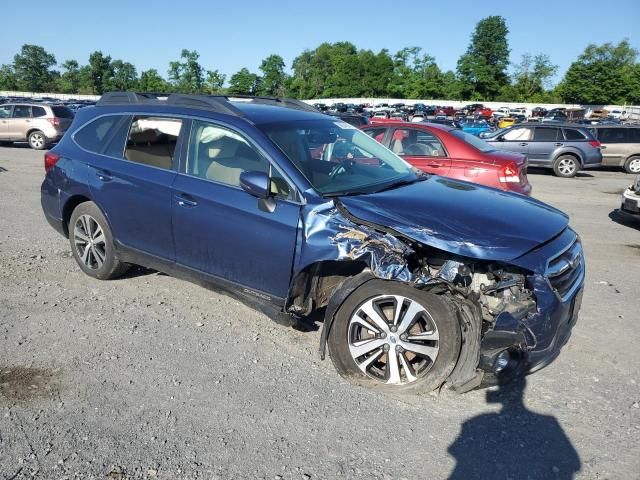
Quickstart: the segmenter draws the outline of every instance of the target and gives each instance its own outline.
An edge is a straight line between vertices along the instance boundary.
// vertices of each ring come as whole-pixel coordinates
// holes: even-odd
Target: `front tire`
[[[580,167],[580,162],[576,157],[569,155],[563,155],[556,159],[553,165],[553,170],[555,175],[559,177],[566,178],[570,178],[574,177],[577,173]]]
[[[461,347],[461,333],[455,312],[442,297],[401,283],[376,279],[368,282],[354,291],[339,308],[328,336],[329,354],[338,373],[351,382],[362,386],[395,392],[426,393],[442,385],[455,366]]]
[[[120,276],[128,269],[128,265],[119,261],[113,241],[112,235],[105,217],[94,202],[85,202],[78,205],[72,213],[68,226],[69,238],[73,256],[80,267],[87,275],[102,280],[114,279]]]
[[[635,156],[628,158],[625,163],[624,168],[627,173],[634,174],[640,174],[640,156]]]
[[[42,150],[46,148],[48,143],[45,135],[42,131],[36,130],[29,134],[28,139],[29,146],[33,149],[38,150]]]

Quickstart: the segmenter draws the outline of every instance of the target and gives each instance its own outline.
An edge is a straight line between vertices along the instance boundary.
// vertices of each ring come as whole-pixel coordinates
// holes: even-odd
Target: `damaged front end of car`
[[[294,277],[285,306],[286,312],[299,316],[309,315],[314,310],[326,308],[321,336],[320,353],[324,360],[327,339],[336,311],[351,292],[372,279],[402,282],[444,297],[455,308],[462,336],[462,346],[456,365],[445,383],[453,390],[460,392],[509,380],[514,376],[534,371],[551,362],[568,339],[579,309],[584,278],[584,261],[579,237],[568,227],[552,239],[516,258],[506,261],[498,254],[499,260],[491,260],[491,253],[484,249],[479,259],[468,255],[482,246],[456,242],[438,242],[438,248],[431,245],[432,230],[413,227],[401,229],[376,224],[354,216],[338,198],[311,208],[305,213]]]

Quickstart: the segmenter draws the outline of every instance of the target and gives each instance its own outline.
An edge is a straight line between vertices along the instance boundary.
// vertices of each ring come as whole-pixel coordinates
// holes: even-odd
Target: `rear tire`
[[[69,238],[73,256],[80,267],[88,276],[102,280],[114,279],[122,275],[129,268],[128,264],[119,261],[109,226],[104,216],[95,203],[91,202],[80,203],[74,210],[68,224]]]
[[[625,165],[624,163],[624,168],[627,173],[634,174],[640,174],[640,156],[632,156],[626,160]]]
[[[441,386],[455,367],[461,347],[461,333],[456,315],[451,306],[440,296],[398,282],[375,279],[368,282],[357,289],[347,298],[338,310],[328,336],[328,348],[331,359],[338,373],[352,383],[369,388],[380,389],[392,392],[427,393]]]
[[[580,164],[579,160],[575,157],[570,155],[562,155],[555,160],[553,164],[553,170],[555,175],[559,177],[566,178],[571,178],[576,175],[580,168]]]
[[[28,139],[29,146],[33,149],[38,150],[42,150],[46,148],[48,144],[47,138],[43,132],[38,130],[35,130],[29,134]]]

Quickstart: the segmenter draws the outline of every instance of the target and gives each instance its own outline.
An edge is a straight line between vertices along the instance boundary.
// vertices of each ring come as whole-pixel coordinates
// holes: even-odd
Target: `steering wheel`
[[[344,158],[339,161],[330,171],[328,175],[331,178],[335,178],[336,176],[348,173],[352,170],[352,168],[355,163],[352,159]]]

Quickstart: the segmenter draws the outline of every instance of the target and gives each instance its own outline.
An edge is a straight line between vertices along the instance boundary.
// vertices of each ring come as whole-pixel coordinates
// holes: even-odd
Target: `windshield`
[[[495,150],[496,149],[483,140],[473,135],[467,133],[460,130],[453,130],[449,132],[482,152],[487,153]]]
[[[412,167],[378,142],[354,127],[342,121],[328,119],[307,121],[281,122],[258,126],[275,144],[310,183],[315,190],[326,196],[370,193],[382,190],[396,184],[415,181],[420,178]]]

